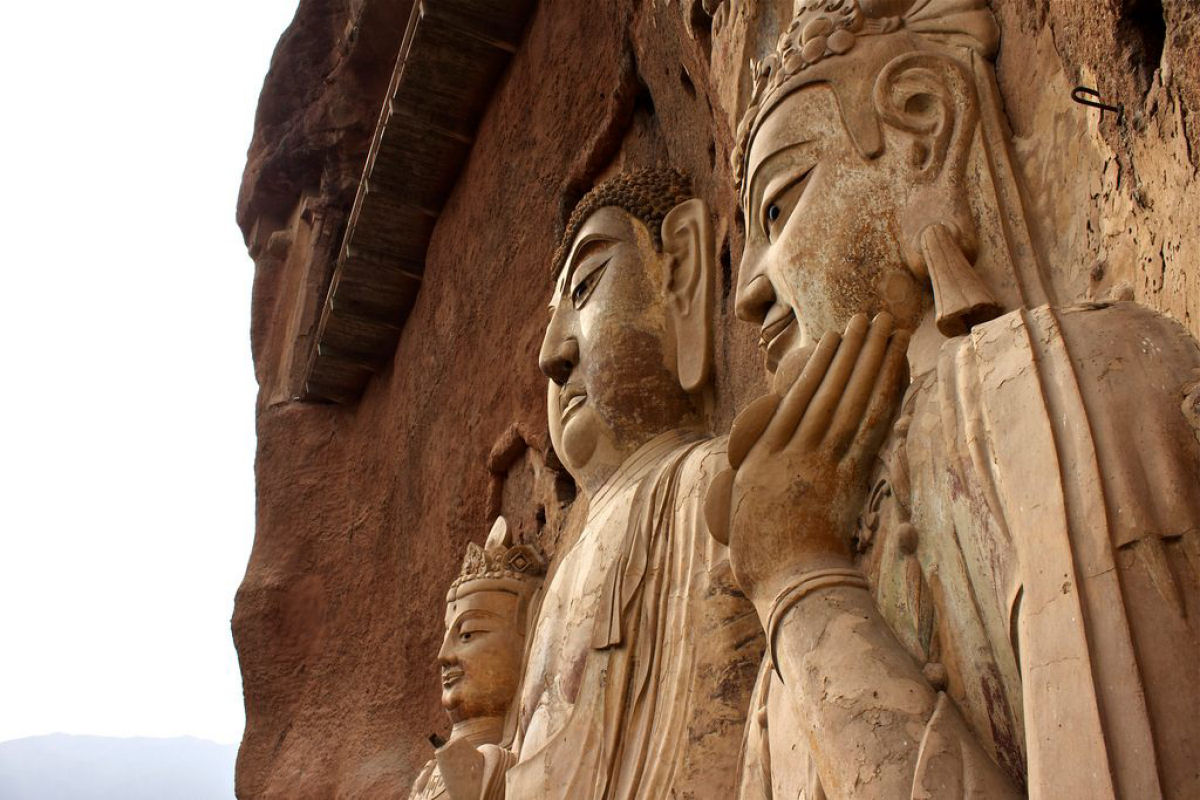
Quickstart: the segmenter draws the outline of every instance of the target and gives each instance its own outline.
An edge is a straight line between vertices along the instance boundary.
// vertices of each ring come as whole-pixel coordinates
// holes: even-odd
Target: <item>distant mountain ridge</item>
[[[234,793],[233,773],[237,747],[189,737],[159,739],[147,738],[115,738],[54,734],[0,742],[0,800],[232,800]]]

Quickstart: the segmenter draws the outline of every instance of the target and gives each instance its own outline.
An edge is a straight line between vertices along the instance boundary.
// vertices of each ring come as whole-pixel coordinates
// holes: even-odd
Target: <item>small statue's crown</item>
[[[506,520],[501,515],[496,520],[483,547],[473,542],[469,543],[459,576],[450,587],[451,593],[467,582],[486,579],[495,580],[510,580],[535,583],[545,575],[547,563],[544,554],[536,546],[524,544],[513,544],[511,532]]]
[[[776,90],[796,76],[827,59],[850,53],[862,37],[887,34],[903,29],[958,43],[967,43],[991,56],[999,34],[985,0],[796,0],[794,17],[780,36],[775,51],[760,61],[751,59],[750,68],[753,84],[749,103],[739,128],[735,148],[731,158],[735,180],[739,186],[744,178],[745,161],[751,136],[760,113],[768,104]]]

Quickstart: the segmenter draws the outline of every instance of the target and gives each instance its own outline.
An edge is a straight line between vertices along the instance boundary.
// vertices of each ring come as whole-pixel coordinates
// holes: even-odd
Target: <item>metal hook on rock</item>
[[[1099,92],[1094,89],[1083,86],[1076,86],[1071,93],[1071,99],[1075,102],[1087,106],[1099,109],[1101,112],[1101,121],[1106,110],[1117,114],[1119,122],[1123,117],[1123,107],[1110,105],[1101,101]]]

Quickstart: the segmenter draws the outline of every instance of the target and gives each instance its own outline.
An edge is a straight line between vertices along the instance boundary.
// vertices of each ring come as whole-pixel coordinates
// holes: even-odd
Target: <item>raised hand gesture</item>
[[[908,331],[894,331],[892,315],[883,312],[869,323],[864,314],[853,317],[843,335],[828,332],[814,348],[794,354],[779,367],[776,391],[753,402],[735,419],[729,439],[729,459],[732,469],[718,476],[710,490],[706,511],[712,535],[729,545],[732,569],[741,588],[754,603],[764,621],[774,600],[800,575],[813,570],[851,566],[850,531],[863,503],[875,459],[906,388]]]

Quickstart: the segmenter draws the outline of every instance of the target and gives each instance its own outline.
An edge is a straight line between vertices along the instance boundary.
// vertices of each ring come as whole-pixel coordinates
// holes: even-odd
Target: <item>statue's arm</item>
[[[867,590],[847,585],[813,590],[783,614],[774,633],[773,659],[782,685],[775,685],[796,705],[803,729],[789,732],[797,741],[812,742],[811,752],[826,795],[831,798],[970,797],[1005,798],[1022,796],[998,766],[986,755],[948,697],[935,691],[884,622]]]
[[[785,612],[774,633],[773,661],[789,699],[796,704],[805,730],[794,731],[794,737],[813,743],[812,754],[826,794],[831,797],[908,797],[916,770],[918,749],[927,721],[931,718],[938,698],[906,652],[899,647],[879,615],[868,592],[860,588],[837,586],[816,590]]]
[[[886,313],[870,324],[861,316],[852,321],[844,336],[826,335],[784,392],[754,404],[733,424],[728,455],[735,472],[726,481],[727,500],[718,479],[707,515],[718,536],[728,542],[735,578],[758,612],[782,689],[799,713],[795,741],[811,751],[826,794],[832,798],[963,797],[983,786],[985,797],[1020,796],[982,750],[954,708],[933,689],[877,611],[864,576],[854,566],[848,539],[865,498],[869,473],[905,389],[907,333],[894,331]],[[787,738],[787,732],[771,731],[772,742]]]

